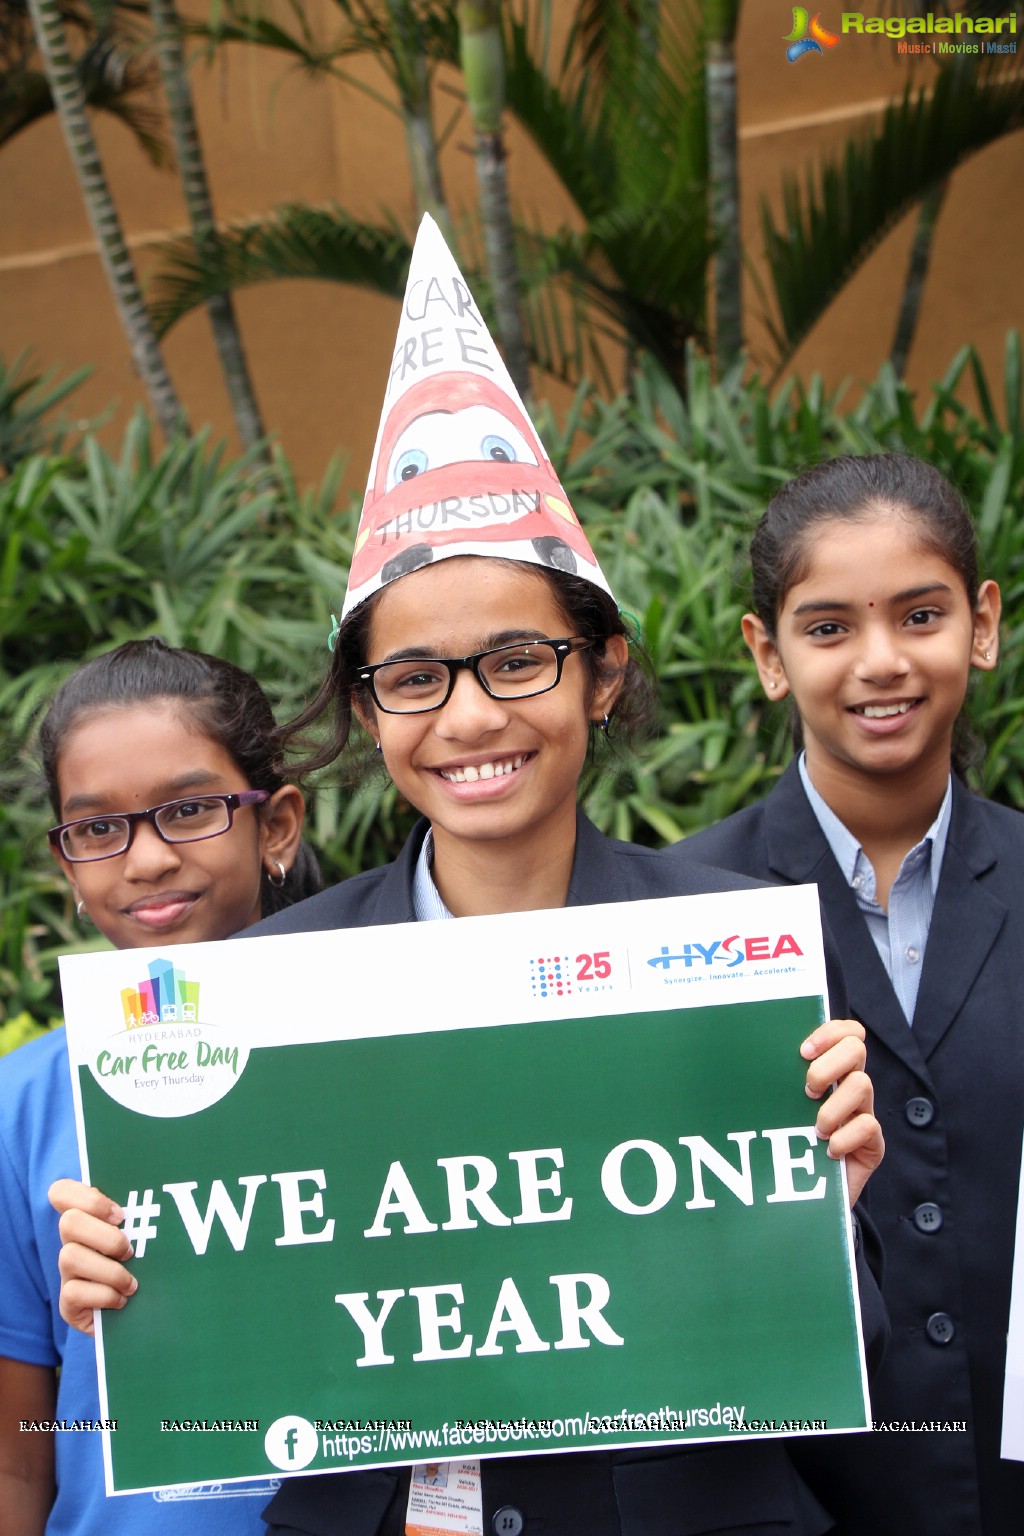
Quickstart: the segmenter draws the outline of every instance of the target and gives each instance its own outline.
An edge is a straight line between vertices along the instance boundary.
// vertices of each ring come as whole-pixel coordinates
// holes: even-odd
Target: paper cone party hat
[[[499,556],[575,573],[608,592],[608,585],[468,288],[434,220],[425,215],[416,240],[353,557],[342,616],[389,582],[431,563],[461,555]]]

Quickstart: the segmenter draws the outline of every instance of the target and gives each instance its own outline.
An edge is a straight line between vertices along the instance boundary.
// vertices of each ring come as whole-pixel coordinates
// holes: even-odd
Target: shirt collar
[[[433,845],[432,828],[428,828],[422,844],[413,875],[412,897],[415,920],[420,921],[451,919],[453,915],[444,904],[432,877]]]
[[[798,762],[800,777],[812,809],[848,884],[853,880],[858,859],[863,856],[863,850],[856,839],[818,792],[811,781],[806,766],[806,752],[801,752]],[[937,889],[952,815],[952,776],[950,776],[942,803],[936,817],[918,847],[930,842],[930,883],[933,897]]]

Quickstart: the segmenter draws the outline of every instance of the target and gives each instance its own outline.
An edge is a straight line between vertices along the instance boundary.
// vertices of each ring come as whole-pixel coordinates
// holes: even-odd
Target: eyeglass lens
[[[559,671],[559,656],[553,646],[545,642],[526,642],[484,653],[479,659],[475,671],[489,694],[500,699],[515,699],[545,691],[555,685]],[[443,659],[412,659],[397,661],[381,667],[373,674],[374,689],[380,706],[389,712],[420,711],[444,699],[449,689],[449,667]]]
[[[159,807],[154,816],[155,823],[162,836],[169,842],[183,842],[217,835],[229,828],[231,816],[229,806],[222,798],[179,800]],[[123,851],[129,844],[131,823],[126,817],[112,816],[77,822],[65,828],[61,834],[62,847],[69,858],[80,860],[107,856]]]

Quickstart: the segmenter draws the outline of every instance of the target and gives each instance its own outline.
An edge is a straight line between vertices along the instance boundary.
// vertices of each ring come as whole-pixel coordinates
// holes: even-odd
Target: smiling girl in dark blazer
[[[659,853],[606,839],[577,811],[578,782],[590,750],[641,715],[645,681],[608,586],[511,385],[495,393],[505,369],[486,340],[468,306],[468,291],[432,225],[425,223],[416,253],[394,373],[328,677],[300,730],[328,717],[333,726],[317,762],[331,761],[346,745],[353,716],[369,732],[398,791],[423,814],[395,865],[365,873],[305,904],[296,920],[275,916],[259,931],[281,933],[553,908],[571,904],[738,889],[746,877],[686,865]],[[480,1529],[515,1536],[524,1526],[551,1536],[667,1536],[758,1532],[760,1536],[820,1536],[830,1523],[777,1441],[484,1459]],[[882,1152],[863,1063],[863,1028],[836,1018],[819,1027],[802,1047],[808,1092],[819,1103],[817,1125],[833,1156],[845,1154],[854,1199]],[[403,1536],[410,1482],[408,1469],[290,1478],[265,1512],[272,1530],[352,1536]],[[123,1234],[103,1222],[104,1205],[86,1194],[83,1209],[65,1217],[65,1234],[88,1246],[65,1249],[65,1316],[79,1322],[83,1306],[123,1303],[131,1287]],[[477,360],[454,389],[450,374],[423,379],[418,364],[462,352]],[[426,295],[433,296],[439,320],[422,346],[416,328]],[[445,341],[442,295],[457,294],[458,331]],[[401,392],[407,356],[412,383]]]
[[[1024,816],[971,794],[963,777],[960,715],[971,670],[996,666],[1000,598],[994,582],[979,582],[973,527],[960,497],[934,468],[904,455],[837,458],[807,471],[776,494],[751,545],[755,610],[742,625],[769,700],[793,698],[803,750],[765,801],[680,844],[677,854],[778,882],[815,882],[839,949],[853,1011],[868,1029],[868,1059],[888,1153],[867,1201],[882,1236],[893,1338],[872,1392],[875,1422],[940,1422],[959,1426],[940,1433],[882,1433],[820,1442],[799,1452],[847,1536],[870,1531],[873,1536],[1018,1536],[1024,1516],[1024,1464],[999,1460],[1003,1381],[1024,1106],[1024,1007],[1018,969],[1024,948]]]

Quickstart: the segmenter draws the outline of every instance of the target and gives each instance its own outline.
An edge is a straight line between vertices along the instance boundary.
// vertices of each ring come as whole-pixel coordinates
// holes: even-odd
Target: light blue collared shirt
[[[887,913],[876,900],[876,876],[872,865],[855,838],[812,785],[806,768],[804,752],[798,760],[801,780],[817,820],[848,884],[850,885],[909,1024],[913,1021],[926,945],[951,818],[952,806],[952,781],[950,777],[939,812],[922,840],[905,855],[892,887]]]
[[[446,907],[434,882],[432,875],[433,843],[432,828],[428,828],[415,868],[413,877],[412,898],[415,917],[417,921],[452,919],[453,915]]]

